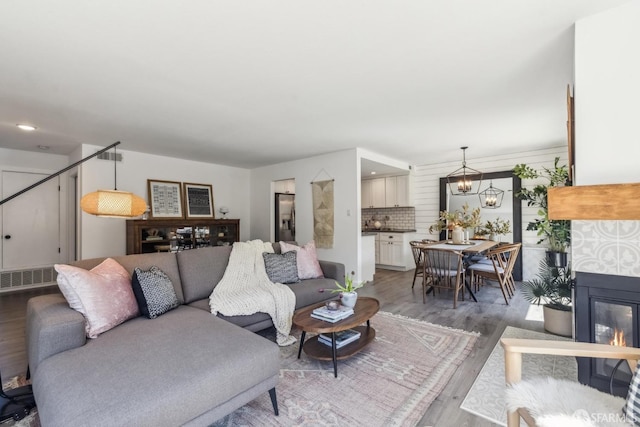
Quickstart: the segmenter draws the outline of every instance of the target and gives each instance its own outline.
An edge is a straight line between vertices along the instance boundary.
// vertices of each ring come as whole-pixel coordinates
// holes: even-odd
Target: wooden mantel
[[[563,187],[548,188],[548,210],[549,218],[555,220],[640,220],[640,183],[633,183],[629,184],[613,184]]]

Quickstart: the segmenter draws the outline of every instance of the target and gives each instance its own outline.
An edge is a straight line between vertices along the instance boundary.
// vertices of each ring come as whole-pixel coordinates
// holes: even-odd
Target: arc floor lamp
[[[80,203],[82,210],[93,215],[109,217],[136,217],[142,215],[146,209],[146,201],[133,193],[117,190],[116,173],[116,159],[114,155],[114,190],[98,190],[83,196]],[[7,202],[36,187],[85,162],[119,145],[122,142],[118,141],[113,144],[92,154],[37,182],[0,201],[0,206]]]

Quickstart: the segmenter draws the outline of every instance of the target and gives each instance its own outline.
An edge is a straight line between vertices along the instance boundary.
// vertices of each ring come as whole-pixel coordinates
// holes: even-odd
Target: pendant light
[[[81,198],[80,205],[82,210],[87,213],[98,216],[127,218],[140,216],[146,211],[147,205],[144,199],[132,193],[117,190],[117,176],[116,172],[117,166],[117,160],[116,149],[114,146],[114,190],[99,190],[85,195]]]
[[[490,186],[483,191],[479,193],[479,197],[482,208],[494,209],[501,206],[504,194],[504,191],[492,186],[492,181],[490,181]]]
[[[90,214],[108,217],[120,217],[127,218],[140,216],[146,211],[146,202],[141,198],[131,193],[115,190],[100,190],[83,196],[80,203],[82,210]],[[120,144],[120,140],[113,144],[90,155],[50,175],[27,187],[5,198],[0,201],[0,206],[52,179],[103,153]],[[116,164],[114,155],[114,180],[115,178],[115,168]]]
[[[463,151],[463,159],[462,166],[450,174],[446,176],[447,181],[452,195],[462,195],[462,196],[478,194],[482,180],[482,172],[466,166],[466,158],[465,153],[468,146],[460,147]]]

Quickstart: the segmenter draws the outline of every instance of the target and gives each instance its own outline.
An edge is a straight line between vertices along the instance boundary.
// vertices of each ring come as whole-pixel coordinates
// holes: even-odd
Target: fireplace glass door
[[[603,344],[623,346],[634,346],[635,327],[634,322],[634,315],[635,304],[628,305],[623,303],[597,300],[592,300],[593,305],[592,309],[594,323],[593,328],[594,338],[593,342]],[[604,377],[609,379],[618,361],[611,359],[593,359],[593,373],[598,376]],[[622,362],[614,375],[614,384],[628,384],[632,376],[631,372],[627,363]]]

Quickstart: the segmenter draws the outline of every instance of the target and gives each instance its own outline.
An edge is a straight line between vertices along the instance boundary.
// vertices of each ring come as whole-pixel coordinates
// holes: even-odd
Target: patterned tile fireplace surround
[[[578,271],[605,274],[640,277],[640,221],[577,221],[572,221],[572,254],[573,270]]]
[[[573,268],[576,273],[576,286],[574,303],[576,320],[576,341],[640,347],[640,221],[572,221],[572,258]],[[615,372],[614,366],[616,362],[603,359],[584,359],[578,358],[578,375],[580,382],[589,384],[603,391],[608,391],[611,373],[616,372],[613,386],[614,394],[625,396],[631,374],[625,365]]]

